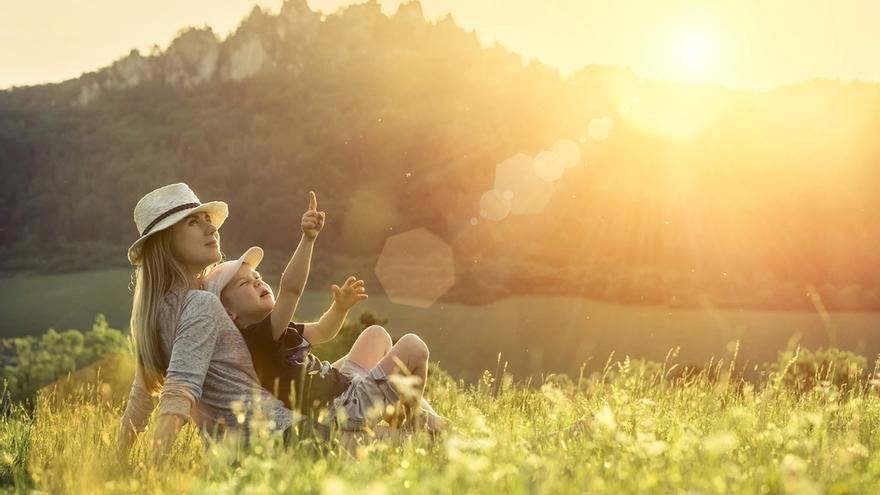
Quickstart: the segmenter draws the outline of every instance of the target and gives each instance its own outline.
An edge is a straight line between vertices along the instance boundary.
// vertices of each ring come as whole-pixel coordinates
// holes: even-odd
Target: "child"
[[[286,290],[283,283],[277,301],[273,301],[272,290],[262,279],[256,269],[263,257],[263,249],[251,246],[239,259],[222,263],[213,269],[207,279],[207,289],[219,296],[230,317],[242,333],[251,354],[254,366],[262,386],[273,393],[290,409],[297,405],[301,413],[308,414],[316,407],[325,404],[345,391],[350,383],[349,378],[310,352],[311,344],[329,340],[337,334],[350,308],[359,301],[368,298],[363,292],[363,281],[350,276],[341,287],[333,285],[334,299],[332,304],[317,323],[304,324],[290,322],[288,316],[280,316]],[[297,388],[290,390],[291,380]],[[291,403],[291,391],[294,399]]]
[[[365,375],[359,376],[341,372],[309,352],[312,344],[328,341],[336,336],[350,308],[359,301],[367,299],[363,281],[350,276],[341,286],[332,285],[334,301],[318,322],[304,324],[290,323],[307,280],[314,241],[324,224],[324,212],[316,211],[316,196],[310,191],[310,205],[302,220],[303,237],[282,276],[278,298],[274,299],[271,289],[261,278],[256,269],[263,257],[262,249],[255,247],[248,249],[239,259],[223,263],[213,268],[206,278],[206,289],[218,295],[227,312],[244,337],[252,356],[262,386],[271,391],[291,409],[296,406],[303,415],[311,416],[322,406],[332,407],[336,398],[344,399],[343,409],[357,413],[361,410],[350,402],[372,403],[381,406],[395,406],[401,397],[378,366]],[[357,428],[366,425],[364,418],[351,418],[346,421],[347,426]],[[422,400],[422,409],[438,419],[429,424],[438,424],[439,416]]]
[[[334,302],[317,323],[306,324],[292,323],[291,320],[305,286],[315,239],[323,226],[324,212],[317,212],[315,192],[310,192],[310,205],[302,220],[303,237],[282,276],[278,298],[274,298],[270,287],[262,279],[256,270],[263,257],[263,250],[258,247],[249,248],[239,259],[225,262],[213,268],[205,279],[205,288],[219,297],[230,317],[242,333],[253,359],[254,366],[263,387],[272,392],[292,410],[295,404],[303,414],[309,413],[314,404],[324,404],[342,393],[350,383],[350,379],[309,352],[312,344],[330,340],[338,333],[350,308],[359,301],[367,298],[363,281],[350,276],[341,287],[333,285]],[[291,391],[291,380],[297,388]],[[293,391],[294,403],[290,402]]]

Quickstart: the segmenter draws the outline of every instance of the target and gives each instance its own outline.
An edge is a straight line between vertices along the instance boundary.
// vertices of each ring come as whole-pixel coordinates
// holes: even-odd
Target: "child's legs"
[[[421,400],[421,406],[422,410],[428,413],[439,416],[439,415],[430,405],[423,397]]]
[[[416,394],[415,401],[407,405],[411,406],[421,401],[427,375],[429,351],[427,346],[416,334],[405,334],[378,363],[387,376],[394,374],[418,376],[421,381],[413,387]]]
[[[403,406],[402,410],[388,411],[382,416],[392,425],[398,424],[405,417],[415,417],[420,411],[429,416],[427,420],[430,428],[434,430],[440,429],[445,421],[422,396],[427,375],[429,353],[427,346],[420,338],[413,334],[406,334],[392,347],[390,337],[382,326],[374,325],[364,330],[358,337],[348,354],[335,362],[332,366],[341,370],[346,360],[351,360],[349,366],[355,364],[363,370],[359,372],[369,374],[374,367],[379,366],[386,376],[392,374],[419,376],[420,382],[412,387],[417,394],[417,398],[410,395],[406,401],[398,393],[389,392],[398,399],[402,399],[398,404]],[[397,391],[397,386],[389,383],[388,386]]]
[[[390,336],[386,330],[381,326],[377,325],[372,325],[361,332],[347,354],[332,364],[333,368],[340,369],[346,360],[350,359],[368,371],[374,367],[392,348],[392,341]]]
[[[384,328],[378,325],[372,325],[364,330],[358,337],[347,354],[332,364],[333,368],[340,369],[345,361],[350,358],[361,366],[364,370],[368,371],[380,361],[392,348],[392,341],[390,336]],[[421,409],[431,414],[440,416],[423,397],[420,402]]]

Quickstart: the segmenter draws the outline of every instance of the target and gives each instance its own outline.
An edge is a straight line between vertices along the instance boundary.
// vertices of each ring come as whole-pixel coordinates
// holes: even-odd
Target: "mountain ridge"
[[[483,301],[513,293],[583,294],[605,300],[700,305],[708,295],[711,304],[759,307],[810,307],[818,293],[829,308],[880,308],[880,255],[868,247],[880,243],[874,212],[880,205],[880,196],[870,185],[880,183],[880,154],[872,140],[880,130],[880,84],[814,81],[764,93],[643,80],[626,67],[589,66],[568,77],[535,61],[527,62],[499,45],[484,47],[450,18],[428,24],[415,3],[386,17],[375,2],[351,6],[320,21],[302,0],[288,0],[277,16],[256,9],[223,41],[207,29],[186,29],[165,51],[148,56],[132,53],[106,68],[67,82],[0,91],[0,267],[48,266],[50,270],[82,266],[81,259],[125,264],[123,248],[132,237],[131,209],[142,194],[168,182],[186,181],[205,199],[223,198],[234,212],[224,229],[226,237],[285,252],[295,243],[295,230],[278,224],[297,214],[296,199],[315,189],[331,216],[323,238],[325,253],[373,261],[389,235],[425,226],[455,249],[458,278],[450,294],[462,301]],[[497,222],[481,216],[481,197],[494,187],[497,167],[512,157],[541,155],[562,138],[581,152],[580,162],[551,184],[546,204],[532,215],[510,215]],[[611,126],[597,133],[593,122]]]

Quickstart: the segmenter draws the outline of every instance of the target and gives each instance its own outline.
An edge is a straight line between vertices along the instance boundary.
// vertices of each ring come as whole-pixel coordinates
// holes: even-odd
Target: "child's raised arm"
[[[358,302],[368,298],[363,280],[357,279],[350,275],[341,288],[335,284],[331,286],[333,292],[334,300],[330,307],[317,322],[304,324],[303,336],[312,344],[316,344],[332,340],[338,333],[351,307]]]
[[[325,212],[317,210],[317,202],[315,193],[310,191],[309,209],[302,216],[301,227],[303,234],[297,247],[282,275],[279,291],[271,317],[273,340],[279,340],[290,323],[306,284],[315,240],[324,225]]]

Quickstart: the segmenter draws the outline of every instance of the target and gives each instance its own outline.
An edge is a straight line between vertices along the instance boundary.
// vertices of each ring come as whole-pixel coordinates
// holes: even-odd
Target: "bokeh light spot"
[[[568,168],[573,168],[579,163],[581,156],[581,151],[579,145],[573,141],[568,139],[558,139],[553,145],[551,149],[561,160],[563,167]]]
[[[562,175],[564,171],[563,163],[556,153],[552,151],[543,151],[536,156],[533,162],[533,167],[537,176],[546,181],[551,182],[558,180]]]
[[[588,135],[591,139],[598,140],[606,140],[614,126],[614,120],[610,117],[603,117],[590,120],[588,127]]]
[[[553,184],[544,180],[536,174],[533,165],[533,159],[525,154],[518,153],[500,163],[496,168],[494,188],[499,191],[511,191],[513,195],[509,201],[511,214],[528,214],[541,213],[555,192]]]
[[[494,189],[485,192],[481,197],[480,202],[481,213],[486,211],[486,214],[481,216],[490,220],[497,221],[501,220],[507,216],[510,212],[510,205],[509,203],[498,190]]]
[[[425,228],[418,228],[387,238],[375,268],[376,275],[390,300],[395,303],[425,308],[430,306],[454,284],[454,262],[452,247]]]

